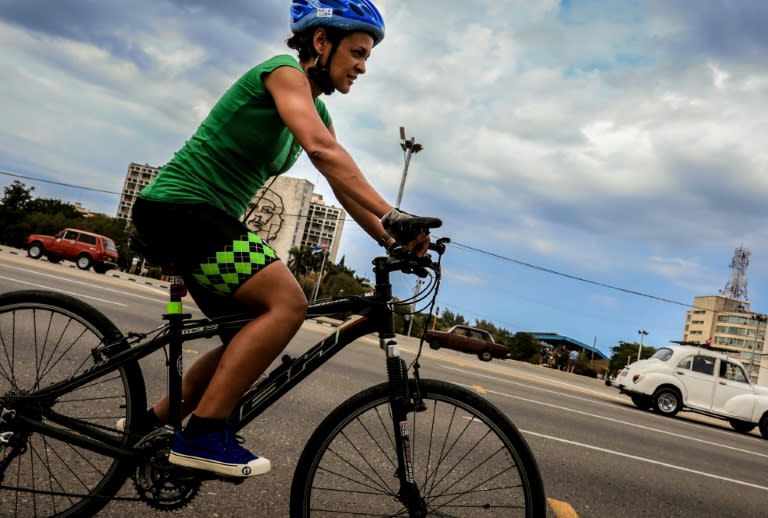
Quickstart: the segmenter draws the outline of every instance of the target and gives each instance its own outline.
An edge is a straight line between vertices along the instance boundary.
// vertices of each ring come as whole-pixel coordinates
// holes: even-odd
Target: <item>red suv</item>
[[[63,259],[74,261],[80,269],[86,270],[93,266],[94,272],[103,273],[112,268],[117,268],[118,254],[117,247],[112,239],[98,234],[76,229],[66,228],[54,236],[49,236],[33,234],[27,238],[27,252],[30,257],[37,259],[45,255],[51,263],[56,263]]]

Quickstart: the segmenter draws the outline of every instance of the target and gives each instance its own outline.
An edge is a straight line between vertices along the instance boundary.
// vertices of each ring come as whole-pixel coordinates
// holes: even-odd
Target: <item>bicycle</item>
[[[0,505],[20,516],[92,517],[112,499],[141,500],[157,510],[179,510],[191,501],[205,480],[243,481],[170,465],[167,460],[172,434],[181,427],[182,343],[238,329],[250,320],[246,315],[194,320],[182,310],[183,285],[172,281],[164,323],[152,331],[124,335],[103,313],[70,295],[49,291],[24,290],[0,294]],[[340,350],[360,337],[376,332],[386,358],[387,381],[357,393],[332,411],[311,435],[296,465],[291,488],[290,516],[298,517],[359,514],[366,516],[546,516],[546,503],[539,469],[527,443],[506,415],[475,393],[451,383],[420,378],[421,345],[410,366],[401,358],[394,327],[395,305],[389,275],[397,271],[430,279],[420,300],[430,297],[433,306],[441,280],[440,263],[449,240],[443,237],[429,246],[438,258],[417,258],[396,250],[374,260],[375,290],[370,294],[329,299],[310,304],[307,319],[328,315],[348,315],[341,325],[297,358],[283,356],[280,365],[256,382],[241,399],[228,419],[234,431],[240,430]],[[144,433],[141,420],[147,407],[145,384],[138,361],[161,349],[165,351],[171,407],[170,425]],[[440,226],[439,219],[415,218],[408,223],[419,232]],[[139,495],[135,498],[115,496],[130,477]],[[115,424],[123,418],[123,431]]]

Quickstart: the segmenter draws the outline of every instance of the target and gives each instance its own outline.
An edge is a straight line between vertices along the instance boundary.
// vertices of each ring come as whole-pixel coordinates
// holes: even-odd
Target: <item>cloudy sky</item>
[[[751,251],[748,292],[754,310],[768,313],[768,150],[761,142],[768,129],[768,3],[758,0],[560,1],[536,0],[417,1],[377,0],[387,24],[387,36],[368,61],[368,71],[347,94],[326,98],[340,140],[383,196],[395,203],[403,168],[399,126],[425,148],[411,161],[402,207],[412,213],[442,217],[445,226],[436,234],[452,237],[438,306],[514,331],[555,331],[607,351],[620,340],[637,341],[640,328],[648,332],[644,343],[657,346],[681,339],[686,309],[695,296],[717,294],[730,279],[733,250],[742,245]],[[248,68],[277,53],[288,53],[288,2],[265,0],[0,0],[0,166],[2,187],[16,179],[10,173],[86,187],[74,188],[23,179],[40,196],[81,202],[91,209],[113,215],[129,162],[163,165],[191,134],[223,91]],[[348,265],[364,276],[377,248],[354,223],[348,223],[342,246]],[[324,179],[304,159],[288,174],[312,181],[329,202],[335,202]],[[398,282],[401,297],[413,289],[413,279]]]

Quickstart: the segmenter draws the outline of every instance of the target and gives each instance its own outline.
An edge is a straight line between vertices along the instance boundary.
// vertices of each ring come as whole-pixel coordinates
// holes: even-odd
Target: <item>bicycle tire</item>
[[[427,411],[409,413],[414,476],[430,516],[522,516],[533,518],[546,516],[546,501],[539,469],[528,445],[513,423],[490,402],[459,386],[436,380],[421,380],[419,386]],[[297,464],[291,490],[291,517],[296,518],[335,516],[408,516],[408,511],[396,497],[399,488],[392,422],[389,409],[389,386],[385,383],[365,390],[345,401],[325,418],[309,439]],[[415,390],[415,382],[411,379],[411,390]]]
[[[29,393],[82,372],[93,366],[97,360],[92,350],[99,344],[116,342],[124,336],[111,321],[95,308],[65,294],[34,290],[25,290],[0,295],[0,406],[8,405],[7,395],[24,391]],[[118,460],[38,433],[18,434],[13,441],[17,445],[0,445],[0,467],[16,449],[25,449],[13,458],[1,473],[0,506],[12,515],[30,517],[57,517],[61,518],[94,516],[120,490],[130,472],[130,462]],[[111,434],[124,446],[131,442],[130,430],[136,427],[146,408],[146,394],[144,382],[138,362],[126,362],[118,369],[59,398],[50,406],[58,413],[83,420]],[[115,426],[119,418],[125,418],[127,433],[116,430]],[[124,343],[110,350],[110,355],[129,346]],[[14,409],[28,416],[33,414],[18,406]],[[36,418],[53,425],[41,412]],[[7,431],[7,425],[0,423],[0,432]]]

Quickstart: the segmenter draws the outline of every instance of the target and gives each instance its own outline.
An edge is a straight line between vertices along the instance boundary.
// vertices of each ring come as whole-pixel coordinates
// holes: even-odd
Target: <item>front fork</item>
[[[412,401],[405,361],[400,358],[399,348],[394,340],[382,340],[382,346],[386,352],[386,359],[390,397],[390,406],[394,429],[394,435],[398,461],[397,476],[400,481],[400,490],[397,498],[408,508],[410,518],[421,518],[427,515],[426,503],[422,497],[414,477],[413,457],[411,447],[411,429],[408,419],[409,412],[413,410],[419,410],[423,404],[417,396],[418,401]]]

